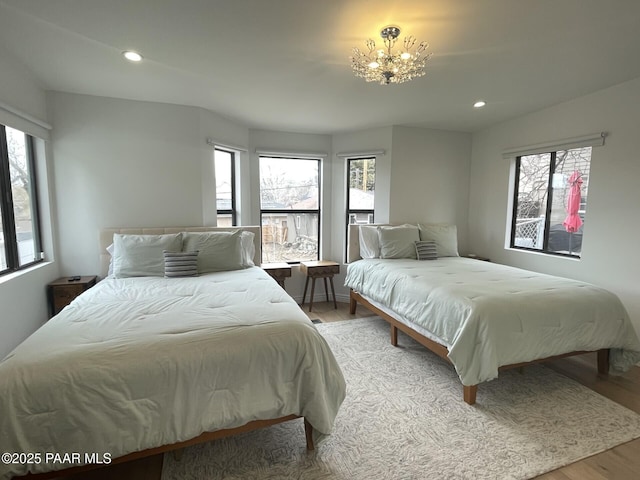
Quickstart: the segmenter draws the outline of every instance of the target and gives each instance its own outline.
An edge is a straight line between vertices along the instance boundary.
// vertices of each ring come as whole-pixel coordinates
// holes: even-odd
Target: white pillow
[[[380,258],[389,259],[405,258],[416,259],[415,242],[420,240],[418,226],[406,224],[399,226],[382,226],[378,227],[378,232],[380,247]]]
[[[429,224],[425,225],[419,224],[420,240],[427,241],[434,241],[436,244],[437,253],[438,257],[455,257],[459,256],[458,250],[457,233],[456,225],[442,224]]]
[[[144,276],[164,276],[164,251],[182,251],[182,234],[178,234],[152,235],[142,235],[114,234],[113,241],[113,275],[117,278]]]
[[[247,231],[242,231],[241,236],[242,262],[244,267],[248,267],[255,266],[253,259],[255,255],[254,233]]]
[[[237,230],[233,232],[183,232],[184,237],[183,248],[184,251],[199,251],[198,260],[198,273],[204,273],[222,271],[236,270],[246,268],[243,262],[243,257],[241,237],[241,231]]]
[[[108,271],[107,275],[110,276],[113,274],[113,255],[114,247],[112,242],[105,250],[107,251],[110,257],[109,258],[109,262]]]
[[[363,259],[368,258],[380,258],[380,248],[378,236],[378,227],[374,226],[365,226],[363,225],[359,227],[359,235],[360,255]]]

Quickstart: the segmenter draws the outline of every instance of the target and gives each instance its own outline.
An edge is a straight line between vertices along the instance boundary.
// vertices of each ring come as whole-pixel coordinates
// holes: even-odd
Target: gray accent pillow
[[[416,255],[418,260],[434,260],[438,258],[437,254],[436,243],[433,241],[416,241],[415,244]]]
[[[165,276],[170,278],[177,277],[198,276],[197,264],[198,256],[198,251],[184,252],[174,252],[164,251],[164,266]]]

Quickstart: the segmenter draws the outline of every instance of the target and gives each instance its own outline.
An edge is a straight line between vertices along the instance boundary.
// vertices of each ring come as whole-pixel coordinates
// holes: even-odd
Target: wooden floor
[[[597,372],[595,355],[583,356],[557,360],[546,364],[555,370],[573,379],[606,397],[640,414],[640,367],[634,367],[631,371],[620,377],[610,376],[600,376]],[[547,480],[627,480],[640,479],[640,438],[602,453],[535,478]],[[120,465],[116,465],[93,471],[67,477],[70,480],[107,480],[115,478],[123,480],[159,480],[162,467],[162,455]],[[338,310],[334,309],[333,303],[319,302],[313,304],[313,312],[308,312],[308,305],[303,310],[313,320],[320,320],[324,322],[342,321],[373,315],[362,307],[358,308],[357,315],[350,315],[348,303],[338,303]],[[481,400],[481,386],[478,395]]]

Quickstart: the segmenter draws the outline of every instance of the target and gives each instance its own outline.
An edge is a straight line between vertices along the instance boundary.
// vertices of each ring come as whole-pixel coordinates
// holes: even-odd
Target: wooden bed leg
[[[180,449],[173,450],[171,453],[175,461],[180,462],[183,456],[184,449],[180,448]]]
[[[395,347],[397,347],[398,341],[398,328],[393,325],[390,325],[390,337],[391,345]]]
[[[313,428],[306,418],[304,420],[305,435],[307,450],[311,451],[314,450],[313,433]]]
[[[467,404],[472,405],[476,404],[477,387],[479,386],[475,385],[469,386],[463,385],[463,394],[464,400]]]
[[[356,313],[357,302],[353,296],[353,294],[352,296],[353,291],[350,291],[350,306],[349,313],[353,315],[354,314]]]
[[[597,359],[598,371],[600,374],[607,375],[609,371],[609,349],[602,349],[597,351]]]

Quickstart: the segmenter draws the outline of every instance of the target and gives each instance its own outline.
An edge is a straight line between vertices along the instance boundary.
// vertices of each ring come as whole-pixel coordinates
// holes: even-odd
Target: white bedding
[[[640,343],[626,311],[619,299],[609,291],[586,283],[466,258],[449,257],[430,261],[365,259],[349,264],[345,284],[357,292],[381,304],[429,332],[429,336],[448,348],[450,359],[464,385],[474,385],[498,377],[498,367],[577,351],[590,351],[612,347],[610,358],[612,370],[624,370],[640,360]]]
[[[253,420],[277,418],[293,414],[305,417],[313,427],[316,440],[329,432],[345,394],[345,380],[327,344],[295,302],[262,270],[255,267],[244,270],[214,273],[192,278],[149,277],[118,279],[107,278],[82,295],[20,345],[0,363],[0,452],[110,453],[111,458],[196,437],[203,432],[241,426]],[[66,468],[77,464],[0,465],[0,477]],[[300,441],[305,442],[302,427]]]

